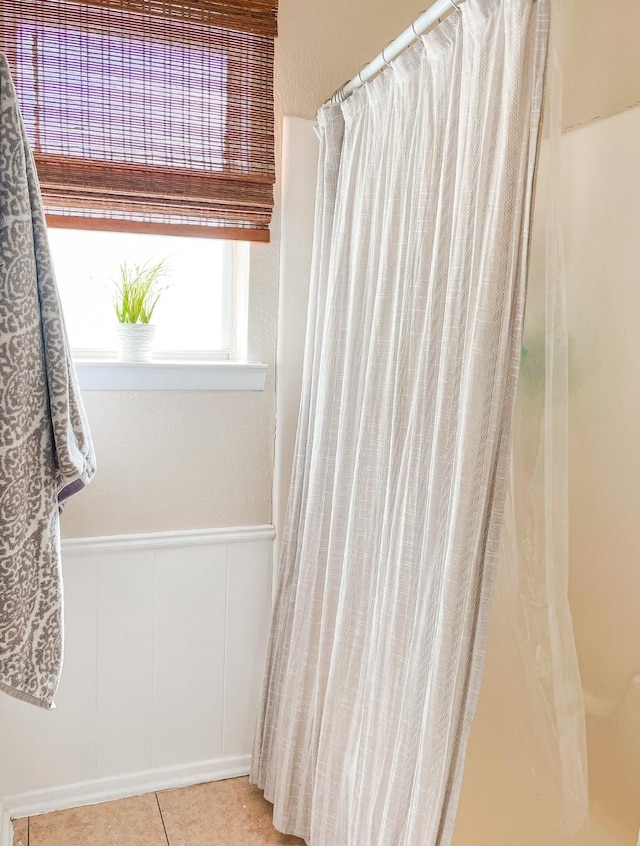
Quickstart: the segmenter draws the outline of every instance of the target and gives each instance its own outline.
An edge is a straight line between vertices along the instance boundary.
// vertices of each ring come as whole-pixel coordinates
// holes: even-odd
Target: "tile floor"
[[[247,778],[236,778],[68,810],[14,821],[14,846],[275,846],[287,844],[303,844],[303,840],[281,834],[274,829],[271,820],[272,806],[264,800],[261,791],[250,785]]]

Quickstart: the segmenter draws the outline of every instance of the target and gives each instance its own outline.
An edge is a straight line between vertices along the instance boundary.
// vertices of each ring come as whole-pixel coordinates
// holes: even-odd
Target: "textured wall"
[[[636,0],[608,0],[604,3],[599,0],[561,0],[565,16],[565,70],[564,123],[566,127],[572,127],[596,119],[613,115],[640,103],[640,3]]]
[[[428,4],[421,0],[394,0],[393,4],[385,0],[324,0],[317,2],[310,0],[281,0],[279,19],[279,30],[277,82],[285,115],[314,118],[319,105],[347,80],[351,78],[389,42],[412,22]]]
[[[76,537],[268,523],[271,511],[271,445],[273,426],[273,379],[267,393],[251,392],[226,393],[222,392],[86,392],[85,401],[98,454],[99,472],[91,486],[68,504],[63,517],[63,525],[66,536]]]

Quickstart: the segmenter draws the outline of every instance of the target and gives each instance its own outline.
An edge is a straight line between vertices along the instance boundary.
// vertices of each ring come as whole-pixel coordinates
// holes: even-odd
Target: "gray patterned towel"
[[[59,531],[59,504],[89,482],[96,470],[93,449],[70,356],[48,246],[45,220],[36,171],[25,133],[6,59],[0,52],[0,691],[47,709],[52,708],[62,664],[62,588]]]

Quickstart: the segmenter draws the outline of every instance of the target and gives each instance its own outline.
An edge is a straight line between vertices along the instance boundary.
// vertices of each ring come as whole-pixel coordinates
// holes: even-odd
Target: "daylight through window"
[[[153,321],[157,326],[154,359],[224,359],[230,356],[230,332],[233,304],[233,251],[238,246],[215,239],[93,231],[49,229],[49,239],[70,342],[76,357],[115,357],[117,324],[113,303],[114,286],[122,263],[145,265],[165,261],[166,276],[162,284],[166,286],[153,315]]]

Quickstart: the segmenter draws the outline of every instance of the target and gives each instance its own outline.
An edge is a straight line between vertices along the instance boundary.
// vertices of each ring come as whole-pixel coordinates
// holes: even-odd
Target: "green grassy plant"
[[[114,306],[117,318],[120,323],[139,323],[148,324],[152,317],[154,310],[161,295],[168,287],[161,284],[167,273],[166,261],[164,260],[152,265],[148,263],[141,265],[135,263],[131,265],[125,262],[119,266],[119,278],[115,285]]]

